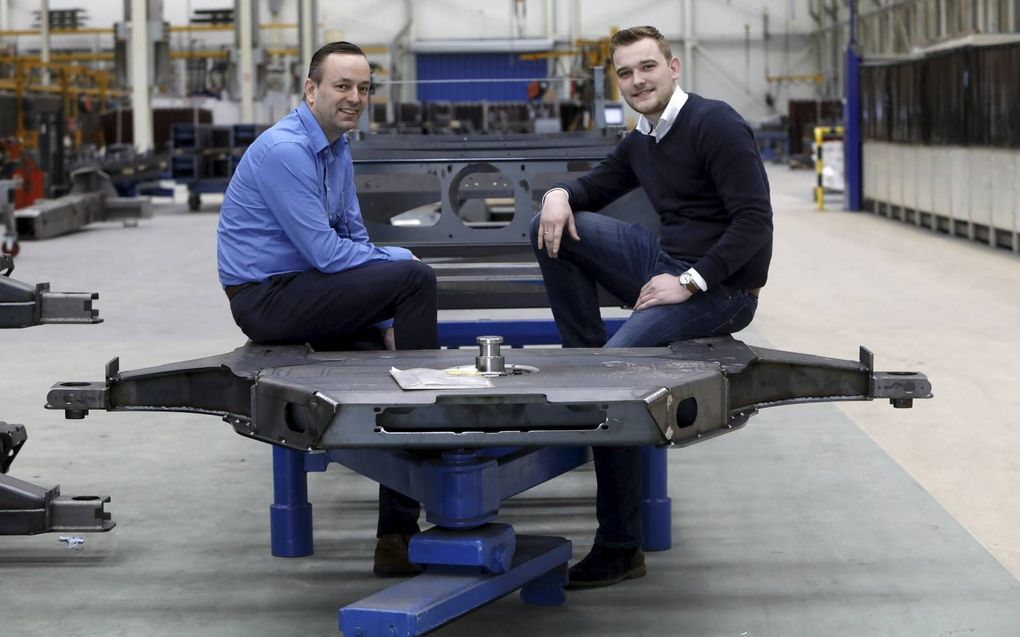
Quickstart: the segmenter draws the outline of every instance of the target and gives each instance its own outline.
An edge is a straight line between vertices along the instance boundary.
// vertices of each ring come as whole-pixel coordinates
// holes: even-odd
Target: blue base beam
[[[503,337],[505,345],[518,348],[527,345],[561,345],[561,339],[555,324],[552,319],[515,319],[506,321],[498,320],[443,321],[438,324],[439,340],[442,345],[447,347],[476,346],[476,336],[489,335],[499,335]],[[612,336],[624,322],[624,318],[604,319],[608,337]]]
[[[411,537],[408,554],[410,562],[421,565],[436,565],[480,568],[489,573],[503,573],[511,568],[516,547],[516,536],[511,526],[506,524],[488,524],[467,532],[434,527]]]
[[[339,610],[339,625],[345,637],[417,637],[485,604],[523,587],[522,598],[529,603],[558,604],[566,600],[562,588],[566,583],[566,564],[571,556],[571,543],[564,538],[518,535],[512,569],[502,574],[483,574],[478,568],[456,570],[452,567],[429,567],[424,574],[375,594]]]

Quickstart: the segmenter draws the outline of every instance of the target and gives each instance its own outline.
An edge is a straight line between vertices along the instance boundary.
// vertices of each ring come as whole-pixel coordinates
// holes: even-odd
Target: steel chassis
[[[492,389],[403,391],[391,378],[389,368],[445,368],[472,363],[473,352],[466,350],[411,352],[314,352],[302,346],[265,347],[251,344],[221,355],[121,373],[117,358],[107,364],[105,381],[56,383],[47,395],[47,408],[64,410],[67,418],[83,418],[91,410],[182,411],[220,416],[242,436],[273,444],[275,501],[271,507],[273,555],[294,556],[311,554],[311,505],[307,500],[306,473],[339,463],[421,501],[432,528],[412,538],[410,559],[427,567],[424,574],[340,609],[338,622],[345,635],[419,635],[518,588],[526,603],[561,604],[571,544],[563,538],[515,535],[511,527],[497,522],[501,501],[589,461],[590,446],[619,445],[684,447],[738,429],[761,408],[809,402],[887,399],[896,407],[911,407],[914,399],[931,398],[931,386],[924,374],[913,372],[876,372],[871,352],[861,347],[859,360],[843,360],[758,348],[727,337],[675,343],[671,348],[510,350],[506,363],[534,367],[536,372],[492,378]],[[660,483],[645,485],[644,512],[651,541],[669,547],[668,508],[664,470],[659,467]]]

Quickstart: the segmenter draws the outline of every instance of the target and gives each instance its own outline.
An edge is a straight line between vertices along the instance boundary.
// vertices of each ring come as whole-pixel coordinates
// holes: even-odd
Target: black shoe
[[[373,573],[379,577],[405,577],[417,575],[423,572],[423,568],[410,562],[408,557],[409,535],[395,534],[380,536],[375,547]]]
[[[587,556],[570,568],[567,589],[592,588],[609,586],[628,579],[640,578],[646,574],[646,569],[643,552],[639,548],[627,549],[606,547],[595,544]]]

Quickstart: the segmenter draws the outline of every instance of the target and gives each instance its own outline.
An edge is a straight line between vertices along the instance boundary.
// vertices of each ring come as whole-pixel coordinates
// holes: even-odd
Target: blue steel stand
[[[439,459],[421,459],[380,450],[334,450],[319,455],[342,464],[423,502],[427,520],[437,525],[411,538],[408,559],[426,567],[425,573],[339,610],[338,622],[344,634],[365,637],[410,637],[420,635],[519,588],[523,602],[557,606],[565,601],[566,565],[572,554],[570,542],[563,538],[542,536],[517,536],[510,525],[495,523],[501,501],[587,462],[591,456],[585,448],[462,450],[445,451]]]
[[[668,478],[666,447],[642,447],[642,487],[643,495],[641,504],[642,520],[644,532],[643,549],[647,551],[663,551],[671,549],[671,500],[668,496],[667,488]]]
[[[439,459],[423,460],[394,452],[374,449],[332,450],[322,453],[309,453],[273,446],[274,501],[270,511],[272,555],[280,557],[301,557],[313,553],[312,506],[307,499],[307,472],[324,470],[334,461],[423,502],[427,520],[437,526],[411,538],[409,558],[426,567],[425,573],[339,610],[338,621],[345,635],[359,637],[408,637],[420,635],[478,607],[520,588],[524,603],[554,605],[563,603],[571,545],[565,538],[541,536],[516,536],[511,526],[494,523],[501,501],[590,461],[590,450],[579,448],[449,450]],[[666,448],[643,447],[642,513],[645,551],[662,551],[671,548],[671,501],[667,494]],[[447,327],[442,340],[447,346],[474,342],[474,337],[494,326],[483,322]],[[515,345],[550,342],[542,329],[556,331],[550,320],[544,326],[529,323],[508,341]],[[622,320],[606,326],[614,332]]]
[[[846,183],[846,208],[851,211],[859,211],[862,207],[862,167],[860,125],[859,60],[857,53],[856,30],[857,9],[855,0],[850,0],[849,7],[850,11],[849,26],[850,31],[846,54],[844,144]]]
[[[571,543],[563,538],[540,536],[515,536],[509,525],[489,524],[474,531],[452,531],[438,528],[430,529],[412,538],[410,550],[411,561],[426,565],[425,573],[340,609],[339,626],[345,636],[360,637],[416,637],[517,589],[521,589],[521,598],[526,603],[558,605],[566,601],[563,589],[567,581],[566,564],[571,555]]]
[[[273,464],[274,502],[270,508],[271,554],[278,557],[299,557],[309,555],[313,553],[312,518],[312,507],[307,498],[307,476],[305,462],[305,453],[273,445]]]

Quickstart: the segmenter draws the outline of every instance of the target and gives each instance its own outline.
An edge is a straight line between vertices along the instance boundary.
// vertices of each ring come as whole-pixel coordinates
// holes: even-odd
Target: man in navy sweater
[[[755,313],[760,289],[765,286],[772,247],[772,214],[767,177],[748,123],[727,104],[685,92],[676,85],[681,65],[660,32],[653,27],[635,27],[615,33],[609,49],[624,101],[642,116],[635,129],[597,166],[577,180],[556,185],[544,196],[541,212],[532,223],[532,241],[544,278],[553,314],[565,347],[655,347],[675,341],[733,333],[749,325]],[[605,586],[645,575],[640,508],[640,448],[597,447],[593,450],[598,488],[596,510],[599,525],[591,552],[569,570],[569,588]],[[658,235],[593,212],[639,186],[644,189],[660,218]],[[596,282],[633,307],[634,312],[610,340],[600,316]]]

